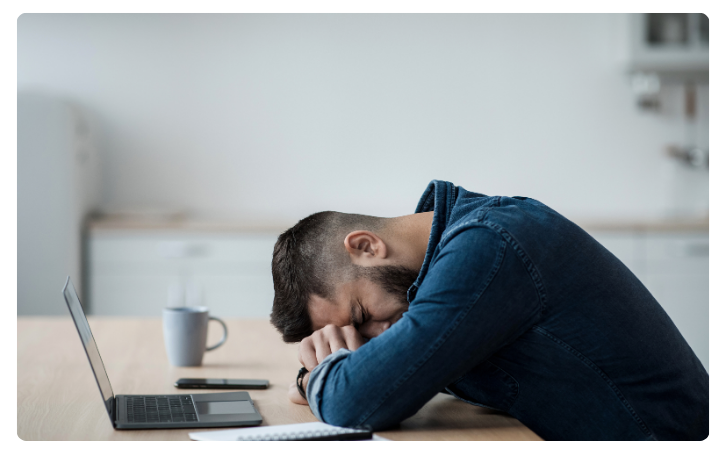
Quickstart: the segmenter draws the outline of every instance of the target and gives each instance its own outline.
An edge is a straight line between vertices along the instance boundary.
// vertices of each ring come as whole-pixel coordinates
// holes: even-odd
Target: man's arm
[[[311,409],[320,420],[336,425],[349,426],[368,425],[376,429],[392,426],[412,415],[438,392],[529,329],[538,319],[541,307],[538,291],[520,255],[495,231],[482,223],[474,223],[452,232],[439,245],[440,251],[408,312],[389,329],[354,352],[339,351],[322,362],[310,375],[307,393]]]
[[[332,325],[328,325],[323,328],[316,331],[311,335],[303,339],[300,344],[298,352],[298,358],[301,364],[310,371],[311,371],[329,355],[341,349],[356,350],[366,342],[366,341],[354,326],[350,325],[342,327]],[[289,386],[288,396],[291,401],[298,404],[307,405],[307,400],[303,398],[298,389],[297,380]],[[305,391],[309,377],[309,372],[302,378],[302,387]]]

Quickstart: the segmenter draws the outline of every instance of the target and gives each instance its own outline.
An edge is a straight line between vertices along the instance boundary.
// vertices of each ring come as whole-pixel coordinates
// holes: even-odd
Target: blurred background
[[[387,216],[411,214],[430,179],[442,179],[488,195],[522,195],[540,200],[583,227],[615,254],[648,286],[708,368],[709,148],[709,20],[702,14],[401,14],[159,14],[23,14],[18,21],[18,315],[66,315],[60,292],[67,274],[73,278],[89,315],[160,316],[163,307],[206,305],[219,317],[268,317],[272,304],[271,253],[277,235],[311,212],[333,210]]]

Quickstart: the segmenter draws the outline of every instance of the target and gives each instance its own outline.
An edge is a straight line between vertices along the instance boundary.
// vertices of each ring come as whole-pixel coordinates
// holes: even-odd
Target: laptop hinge
[[[115,429],[116,425],[120,420],[118,416],[120,410],[120,406],[117,404],[121,401],[120,400],[119,396],[114,396],[114,400],[112,403],[112,417],[114,417],[114,421],[113,425]]]

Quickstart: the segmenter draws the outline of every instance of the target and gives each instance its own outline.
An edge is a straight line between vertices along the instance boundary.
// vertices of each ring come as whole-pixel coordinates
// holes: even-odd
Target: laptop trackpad
[[[209,414],[209,415],[222,414],[253,414],[257,412],[250,401],[236,401],[212,402],[196,401],[195,404],[200,415]]]

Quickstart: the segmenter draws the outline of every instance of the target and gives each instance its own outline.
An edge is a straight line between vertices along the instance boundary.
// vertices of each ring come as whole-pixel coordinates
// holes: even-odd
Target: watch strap
[[[298,391],[302,397],[306,400],[307,400],[306,393],[303,387],[302,387],[304,375],[308,373],[308,370],[303,366],[299,371],[297,377],[296,383]]]

